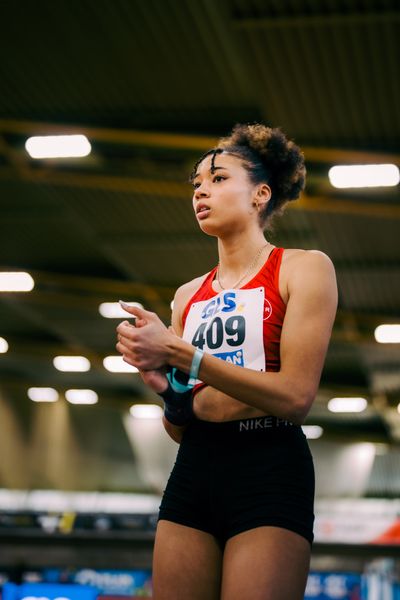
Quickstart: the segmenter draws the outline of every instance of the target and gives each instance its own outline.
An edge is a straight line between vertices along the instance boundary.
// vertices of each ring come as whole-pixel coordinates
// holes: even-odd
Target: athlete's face
[[[221,153],[216,155],[212,165],[213,155],[208,156],[201,162],[193,179],[194,192],[193,197],[193,206],[199,225],[204,232],[214,236],[225,231],[232,231],[251,222],[257,221],[258,213],[256,209],[257,186],[250,182],[248,172],[243,166],[241,159],[233,155]]]

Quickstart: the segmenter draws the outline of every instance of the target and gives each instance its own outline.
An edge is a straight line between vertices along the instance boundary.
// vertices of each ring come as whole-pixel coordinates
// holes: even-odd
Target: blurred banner
[[[309,573],[304,600],[361,600],[361,575],[350,573]]]
[[[315,541],[321,543],[370,544],[400,545],[400,500],[376,499],[336,499],[334,500],[320,500],[316,501]]]
[[[11,583],[7,583],[3,586],[2,595],[2,600],[92,600],[96,600],[98,595],[98,591],[95,587],[71,584],[69,585],[64,584],[32,583],[26,583],[19,585]]]

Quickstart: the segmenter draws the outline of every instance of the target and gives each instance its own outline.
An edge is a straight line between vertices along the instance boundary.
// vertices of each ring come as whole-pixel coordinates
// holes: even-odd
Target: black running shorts
[[[277,526],[294,532],[306,538],[312,545],[313,535],[314,470],[312,457],[304,434],[300,426],[296,426],[285,420],[269,416],[218,423],[194,419],[185,430],[176,461],[165,489],[160,508],[159,518],[195,528],[212,534],[223,547],[229,538],[247,530],[262,526]]]

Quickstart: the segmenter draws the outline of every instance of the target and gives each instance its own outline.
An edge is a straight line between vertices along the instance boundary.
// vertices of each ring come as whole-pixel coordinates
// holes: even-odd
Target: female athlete
[[[127,306],[126,310],[136,318],[135,327],[125,321],[118,326],[118,349],[125,361],[138,368],[144,381],[165,399],[164,427],[170,436],[181,445],[162,499],[154,549],[153,580],[155,600],[301,600],[304,595],[313,538],[314,471],[311,455],[301,426],[315,398],[337,308],[337,290],[333,263],[322,251],[277,248],[264,237],[264,229],[289,201],[296,200],[304,187],[305,169],[302,151],[278,129],[256,124],[235,126],[230,135],[199,159],[191,175],[194,215],[202,232],[217,238],[219,263],[212,271],[185,284],[176,291],[171,328],[167,328],[153,312]]]

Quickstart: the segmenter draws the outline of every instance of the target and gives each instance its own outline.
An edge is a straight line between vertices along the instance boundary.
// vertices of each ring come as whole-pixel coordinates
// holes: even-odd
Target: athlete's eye
[[[226,179],[227,178],[221,175],[216,175],[215,177],[214,175],[213,182],[218,182],[222,181]]]
[[[193,188],[196,189],[200,186],[200,183],[198,182],[194,182],[193,184]]]

